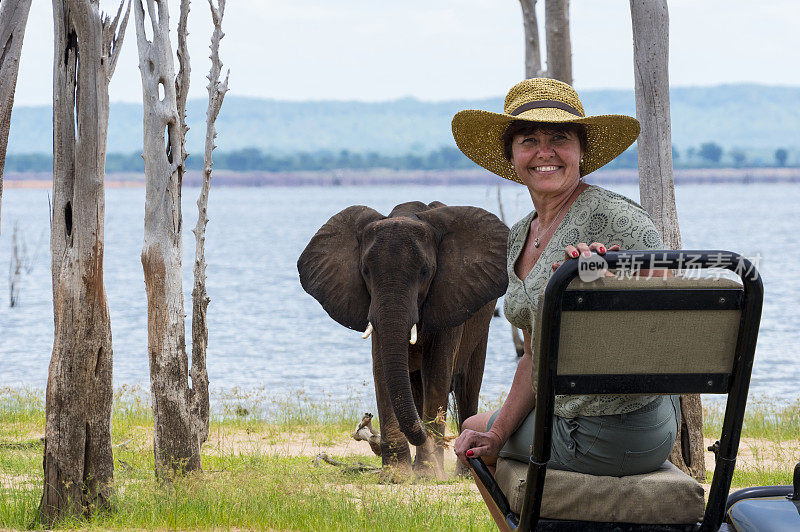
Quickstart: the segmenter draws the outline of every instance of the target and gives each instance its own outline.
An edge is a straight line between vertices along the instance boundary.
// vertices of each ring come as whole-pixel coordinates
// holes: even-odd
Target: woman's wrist
[[[495,438],[499,447],[501,447],[505,442],[507,438],[502,434],[497,431],[493,425],[487,432],[487,433]]]

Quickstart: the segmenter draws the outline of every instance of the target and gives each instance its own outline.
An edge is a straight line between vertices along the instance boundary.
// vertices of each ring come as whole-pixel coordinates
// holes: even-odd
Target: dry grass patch
[[[262,433],[236,429],[221,428],[211,431],[207,441],[203,448],[204,454],[216,456],[252,454],[287,456],[297,457],[304,456],[314,458],[319,452],[325,452],[331,455],[346,457],[363,455],[370,452],[368,444],[352,440],[349,435],[343,434],[337,439],[331,442],[327,437],[323,443],[314,433],[296,432],[272,432]]]
[[[800,462],[800,440],[777,441],[760,438],[741,438],[736,461],[736,468],[745,470],[760,469],[770,470],[793,469],[794,465]],[[715,458],[713,452],[705,451],[706,469],[713,470],[715,463]],[[704,444],[706,448],[714,443],[717,439],[704,438]]]

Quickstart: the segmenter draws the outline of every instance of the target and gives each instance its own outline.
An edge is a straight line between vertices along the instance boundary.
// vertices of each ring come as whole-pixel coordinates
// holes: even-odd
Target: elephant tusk
[[[373,331],[373,327],[371,323],[372,322],[368,322],[368,325],[366,329],[362,335],[362,339],[366,339],[371,335]]]
[[[417,341],[417,328],[416,324],[414,324],[411,329],[410,336],[410,344],[415,344]]]

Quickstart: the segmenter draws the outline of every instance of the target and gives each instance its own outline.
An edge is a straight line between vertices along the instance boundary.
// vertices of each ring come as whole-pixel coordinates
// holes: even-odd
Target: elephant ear
[[[315,234],[298,259],[297,266],[302,287],[319,302],[330,316],[343,326],[363,332],[367,326],[370,297],[360,271],[360,235],[364,227],[374,221],[385,218],[380,213],[366,206],[351,206],[333,216]]]
[[[436,273],[431,283],[420,317],[421,326],[425,329],[437,329],[456,326],[464,322],[487,303],[505,293],[508,282],[506,260],[506,252],[509,229],[499,218],[481,208],[461,206],[445,206],[418,213],[419,218],[431,224],[439,236]]]

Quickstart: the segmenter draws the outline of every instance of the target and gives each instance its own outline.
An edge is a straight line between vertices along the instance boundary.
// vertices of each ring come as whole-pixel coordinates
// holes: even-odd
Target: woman
[[[519,362],[508,397],[499,411],[478,414],[465,420],[453,450],[464,465],[467,457],[481,457],[491,466],[498,456],[527,462],[533,437],[533,406],[531,334],[540,291],[561,261],[619,249],[663,249],[663,242],[650,217],[639,205],[620,195],[583,182],[583,177],[615,158],[634,142],[640,130],[635,118],[617,115],[587,116],[573,87],[552,79],[528,79],[516,85],[507,94],[503,114],[472,110],[459,112],[453,119],[453,134],[460,149],[475,162],[502,177],[522,183],[528,188],[535,210],[514,225],[509,235],[508,256],[509,287],[505,299],[505,314],[511,323],[524,331],[524,354]],[[550,467],[600,475],[620,476],[656,470],[668,456],[676,437],[680,415],[677,396],[585,395],[556,397]]]

